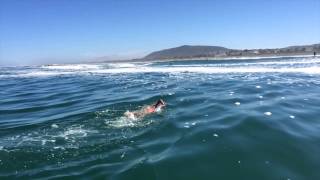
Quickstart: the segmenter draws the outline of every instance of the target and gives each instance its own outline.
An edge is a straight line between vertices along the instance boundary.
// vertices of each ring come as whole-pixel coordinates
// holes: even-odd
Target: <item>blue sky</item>
[[[143,56],[152,51],[186,44],[193,45],[216,45],[231,48],[269,48],[318,43],[320,42],[320,0],[239,0],[161,0],[43,0],[0,0],[0,65],[21,65],[72,62],[78,62],[103,57],[107,59],[120,58],[131,58]]]

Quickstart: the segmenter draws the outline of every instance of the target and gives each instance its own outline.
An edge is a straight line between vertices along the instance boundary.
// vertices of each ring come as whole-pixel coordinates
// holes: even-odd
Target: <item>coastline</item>
[[[293,54],[295,55],[288,54],[285,54],[281,55],[272,55],[244,56],[238,56],[218,57],[202,57],[186,58],[182,58],[162,59],[153,59],[155,60],[146,59],[140,58],[142,59],[127,59],[117,60],[97,61],[83,61],[75,63],[76,62],[70,63],[55,63],[51,64],[33,65],[30,66],[49,66],[62,65],[83,64],[89,64],[110,63],[146,63],[150,62],[151,63],[158,62],[189,61],[197,61],[197,60],[201,61],[205,60],[216,61],[239,60],[257,60],[268,59],[287,58],[291,58],[289,57],[298,58],[298,57],[305,58],[320,57],[320,55],[316,55],[316,56],[308,54]],[[7,67],[17,67],[15,66],[6,66]],[[1,66],[1,67],[5,67],[5,66]],[[21,65],[24,66],[26,65]]]
[[[205,60],[221,61],[228,60],[253,60],[268,59],[287,58],[293,57],[294,58],[300,58],[298,57],[305,58],[320,57],[320,55],[315,55],[317,56],[305,54],[296,54],[294,55],[275,55],[255,56],[239,56],[219,57],[208,57],[188,58],[179,58],[165,59],[161,59],[147,60],[143,59],[125,60],[121,60],[105,61],[102,63],[128,63],[133,62],[137,63],[154,62],[162,62],[181,61],[195,61],[200,60],[198,61]]]

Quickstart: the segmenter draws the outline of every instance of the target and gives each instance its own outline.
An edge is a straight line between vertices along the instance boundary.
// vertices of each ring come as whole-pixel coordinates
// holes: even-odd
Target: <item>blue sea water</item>
[[[71,64],[41,66],[0,67],[0,179],[157,179],[161,180],[166,179],[252,179],[315,180],[320,179],[320,58],[308,57],[283,57],[281,58],[177,61],[163,62]],[[135,120],[126,118],[123,114],[127,110],[132,111],[153,103],[161,97],[168,103],[166,109],[161,112]]]

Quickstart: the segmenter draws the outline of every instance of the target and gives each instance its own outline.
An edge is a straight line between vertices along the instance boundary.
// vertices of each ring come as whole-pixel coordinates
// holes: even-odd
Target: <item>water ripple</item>
[[[50,66],[12,67],[1,68],[0,75],[0,179],[7,179],[127,179],[320,179],[317,167],[320,166],[319,155],[320,125],[319,116],[320,92],[319,58],[298,58],[268,58],[255,60],[191,61],[180,61],[149,63],[54,65]],[[168,105],[163,112],[133,121],[123,115],[126,110],[132,111],[154,102],[160,98],[164,99]]]

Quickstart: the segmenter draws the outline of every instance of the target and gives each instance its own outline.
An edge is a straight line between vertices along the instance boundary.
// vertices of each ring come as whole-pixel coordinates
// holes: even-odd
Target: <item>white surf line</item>
[[[316,74],[320,74],[320,66],[304,67],[299,68],[287,67],[282,68],[250,67],[235,67],[237,68],[231,67],[153,67],[137,66],[139,67],[127,68],[123,68],[101,69],[92,70],[76,71],[71,72],[69,71],[36,71],[25,73],[14,74],[6,75],[0,75],[0,78],[9,77],[34,77],[53,76],[73,74],[86,74],[90,73],[105,74],[130,73],[154,73],[152,72],[161,73],[197,73],[212,74],[217,73],[221,74],[226,73],[297,73]]]
[[[269,73],[273,72],[286,73],[298,73],[319,74],[320,72],[320,66],[312,66],[314,67],[296,68],[264,68],[256,67],[252,68],[248,67],[230,68],[224,67],[144,67],[128,68],[106,69],[100,70],[86,71],[84,72],[93,73],[102,73],[100,74],[109,73],[148,73],[154,72],[165,73],[182,73],[186,72],[195,73],[246,73]]]
[[[45,69],[49,69],[66,70],[80,70],[97,69],[101,69],[99,68],[103,65],[102,64],[96,65],[98,64],[63,64],[59,65],[53,65],[45,66],[41,66],[41,68]]]

